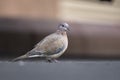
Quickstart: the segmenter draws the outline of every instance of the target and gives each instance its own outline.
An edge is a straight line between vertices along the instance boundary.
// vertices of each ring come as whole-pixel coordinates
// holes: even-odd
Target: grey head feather
[[[69,30],[69,25],[66,23],[62,23],[58,26],[59,30],[65,31],[69,31],[70,29]]]

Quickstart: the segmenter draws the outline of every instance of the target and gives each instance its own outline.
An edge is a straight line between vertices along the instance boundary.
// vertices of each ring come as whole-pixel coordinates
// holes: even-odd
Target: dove
[[[21,60],[23,59],[37,57],[41,57],[45,58],[48,62],[53,62],[53,61],[57,62],[57,61],[56,59],[62,55],[66,50],[68,46],[68,42],[67,31],[69,31],[69,25],[66,23],[62,23],[58,25],[58,27],[57,31],[47,36],[39,42],[37,43],[33,49],[29,51],[25,54],[21,56],[14,59],[12,60],[15,61]]]

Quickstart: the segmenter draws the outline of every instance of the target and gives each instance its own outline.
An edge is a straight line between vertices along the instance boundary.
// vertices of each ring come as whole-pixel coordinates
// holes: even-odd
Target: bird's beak
[[[67,31],[70,31],[69,27],[68,29],[67,27]]]
[[[70,27],[71,26],[67,27],[67,31],[70,31]]]

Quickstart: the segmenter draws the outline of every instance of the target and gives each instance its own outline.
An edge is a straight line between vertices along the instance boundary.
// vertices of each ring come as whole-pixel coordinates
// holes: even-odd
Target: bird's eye
[[[61,26],[64,27],[64,25]]]

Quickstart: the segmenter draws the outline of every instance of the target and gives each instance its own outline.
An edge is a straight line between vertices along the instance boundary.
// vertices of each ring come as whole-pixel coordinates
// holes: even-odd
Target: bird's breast
[[[56,43],[58,44],[54,44],[60,46],[58,47],[60,48],[56,49],[55,53],[51,55],[49,55],[49,57],[54,58],[58,58],[59,57],[64,53],[68,46],[68,40],[67,36],[62,37],[64,36],[62,36],[58,42]]]

